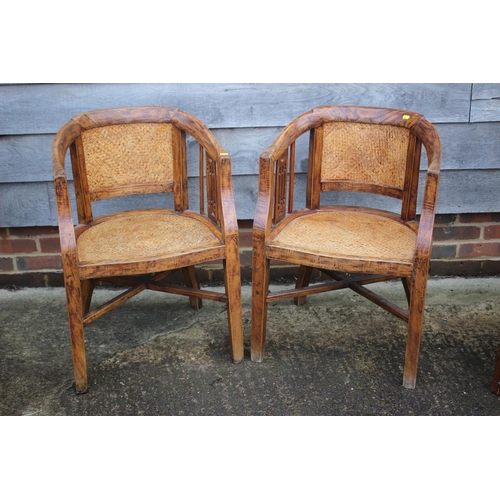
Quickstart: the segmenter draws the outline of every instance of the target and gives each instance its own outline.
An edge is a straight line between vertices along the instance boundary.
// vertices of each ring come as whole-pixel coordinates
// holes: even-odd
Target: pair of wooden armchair
[[[193,308],[201,307],[203,299],[226,301],[232,361],[241,362],[244,356],[238,229],[232,185],[230,156],[200,120],[177,109],[168,107],[138,107],[95,111],[77,115],[58,132],[53,145],[54,176],[76,391],[82,393],[88,389],[83,327],[145,289],[187,295]],[[260,157],[258,196],[253,229],[253,261],[251,359],[258,362],[263,360],[268,302],[293,297],[297,305],[303,304],[308,294],[350,288],[409,323],[403,381],[409,389],[415,385],[441,159],[440,139],[435,128],[418,113],[378,108],[331,106],[316,108],[293,120]],[[111,198],[150,193],[170,193],[173,199],[171,208],[121,210],[96,217],[93,212],[95,204]],[[271,258],[298,265],[299,272],[296,288],[269,293],[269,272]],[[217,260],[224,264],[225,294],[200,288],[194,266]],[[400,278],[409,301],[406,311],[368,290],[367,284]],[[131,287],[112,301],[91,311],[90,307],[95,281],[121,283]],[[188,166],[193,148],[199,165],[199,211],[188,210]],[[394,211],[365,207],[366,193],[391,199],[400,206]],[[417,221],[417,201],[422,144],[428,154],[420,216]],[[349,192],[365,195],[362,207],[329,201],[325,204],[322,198],[337,194],[341,197]],[[65,165],[68,149],[71,160],[78,224],[74,223]],[[296,139],[309,132],[307,168],[298,168]],[[301,175],[306,181],[305,203],[298,206],[295,188]],[[326,283],[310,283],[314,267],[333,280]],[[165,282],[166,277],[180,269],[185,287]],[[190,141],[188,149],[187,135],[198,143],[197,154]]]

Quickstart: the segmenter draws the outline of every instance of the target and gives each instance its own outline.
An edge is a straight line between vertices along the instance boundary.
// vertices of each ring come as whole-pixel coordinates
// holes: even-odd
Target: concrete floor
[[[87,359],[90,391],[82,396],[74,393],[64,291],[60,288],[0,290],[0,415],[384,415],[500,415],[500,398],[489,392],[500,339],[500,277],[446,278],[429,280],[417,386],[413,391],[402,387],[406,324],[351,291],[339,291],[309,297],[306,305],[298,309],[290,299],[269,306],[266,356],[263,363],[252,363],[249,358],[250,324],[250,285],[243,286],[243,293],[246,357],[243,363],[234,366],[230,360],[224,304],[206,301],[200,311],[191,310],[186,297],[143,292],[86,328]],[[405,299],[400,282],[370,285],[381,294],[404,305]],[[98,289],[93,304],[104,302],[117,291]]]

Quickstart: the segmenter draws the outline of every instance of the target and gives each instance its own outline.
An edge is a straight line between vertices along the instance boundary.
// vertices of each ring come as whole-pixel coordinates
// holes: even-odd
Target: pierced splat
[[[288,169],[288,149],[275,163],[275,186],[274,211],[273,220],[275,224],[281,221],[285,217],[287,209],[287,191]]]
[[[210,219],[217,223],[221,222],[220,221],[219,208],[219,202],[217,186],[217,164],[210,156],[206,155],[206,178],[207,200],[207,214]]]

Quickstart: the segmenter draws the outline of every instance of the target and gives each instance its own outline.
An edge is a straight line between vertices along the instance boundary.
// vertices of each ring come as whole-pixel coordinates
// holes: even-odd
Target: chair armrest
[[[56,202],[61,250],[63,262],[63,266],[71,263],[76,265],[77,260],[76,245],[76,240],[68,187],[66,176],[57,176],[54,181],[56,197]]]
[[[258,240],[263,244],[270,232],[272,224],[273,194],[273,162],[270,155],[265,152],[260,156],[259,163],[259,181],[257,202],[254,215],[253,230],[253,241]]]
[[[65,158],[68,148],[80,133],[81,127],[74,122],[70,122],[60,129],[54,140],[52,150],[53,172],[57,214],[63,266],[65,270],[72,270],[76,273],[77,265],[77,256],[75,232],[67,178],[65,170]]]
[[[427,152],[428,160],[428,167],[425,185],[416,247],[415,260],[429,260],[431,253],[434,223],[437,205],[437,200],[440,172],[442,153],[440,139],[436,129],[426,120],[421,120],[414,128],[415,133],[422,141]]]
[[[417,259],[429,259],[432,248],[433,233],[437,201],[437,194],[439,179],[439,173],[434,171],[429,170],[427,174],[424,196],[419,224],[415,257]]]
[[[220,196],[222,216],[221,219],[221,229],[226,242],[230,239],[238,238],[238,229],[237,218],[235,209],[234,194],[232,185],[231,162],[230,157],[222,154],[219,158],[219,164]]]

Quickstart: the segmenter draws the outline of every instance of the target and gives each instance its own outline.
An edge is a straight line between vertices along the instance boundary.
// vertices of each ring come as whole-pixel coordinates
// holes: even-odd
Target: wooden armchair
[[[441,158],[440,140],[436,129],[419,114],[408,111],[362,107],[326,106],[313,109],[292,121],[260,156],[259,191],[253,227],[252,326],[251,347],[252,361],[263,361],[266,333],[267,304],[273,301],[293,297],[297,305],[303,304],[309,294],[348,288],[360,294],[408,323],[403,385],[407,388],[415,388],[427,279],[431,250]],[[381,195],[401,201],[401,209],[399,213],[362,206],[322,205],[322,197],[332,191],[329,196],[346,195],[345,191]],[[294,210],[295,161],[296,139],[310,130],[305,208]],[[295,289],[270,293],[268,289],[270,259],[280,260],[300,266]],[[389,302],[364,286],[372,283],[401,278],[410,309],[405,310]],[[422,207],[419,222],[416,215],[421,144],[426,148],[428,161]],[[314,267],[334,281],[309,285]]]
[[[118,305],[146,289],[189,296],[191,306],[196,309],[202,306],[202,298],[227,302],[230,342],[233,362],[240,362],[243,358],[243,343],[238,230],[232,188],[230,157],[207,127],[197,118],[171,107],[136,107],[93,111],[75,116],[59,130],[53,143],[54,179],[76,389],[78,393],[86,392],[88,388],[84,339],[84,327]],[[173,208],[135,209],[94,217],[93,211],[94,202],[109,198],[150,193],[169,193],[173,198]],[[188,210],[187,146],[186,137],[187,133],[199,143],[200,213]],[[225,293],[200,289],[194,265],[216,260],[223,260],[225,277]],[[126,285],[129,289],[101,307],[89,310],[95,281],[109,281]],[[65,160],[68,147],[70,151],[78,218],[78,225],[74,225],[65,167]],[[177,270],[181,270],[185,286],[161,283],[164,279]]]

